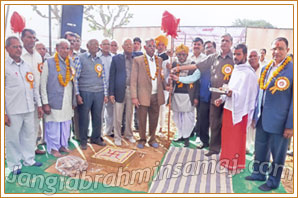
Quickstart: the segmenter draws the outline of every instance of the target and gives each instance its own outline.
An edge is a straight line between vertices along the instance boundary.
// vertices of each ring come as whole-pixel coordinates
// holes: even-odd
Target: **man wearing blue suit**
[[[245,178],[246,180],[257,181],[265,181],[267,182],[258,187],[263,191],[269,191],[278,188],[286,156],[289,138],[293,136],[293,64],[290,57],[286,57],[289,50],[287,38],[279,37],[272,42],[272,54],[273,60],[266,66],[262,70],[260,81],[260,87],[257,106],[255,110],[254,119],[256,125],[255,156],[253,168],[253,173]],[[269,164],[270,154],[272,154],[273,160],[269,168]],[[269,176],[267,180],[266,179],[266,175],[267,171]]]
[[[109,87],[109,93],[110,99],[113,104],[115,103],[114,108],[114,137],[116,146],[122,146],[121,139],[122,141],[121,134],[121,126],[123,115],[124,107],[126,108],[125,113],[125,126],[124,136],[132,143],[136,142],[133,136],[131,125],[132,121],[132,116],[133,108],[131,99],[130,88],[130,80],[133,60],[132,55],[132,48],[133,44],[131,39],[125,39],[123,45],[122,45],[124,52],[123,54],[118,54],[113,57],[110,70]]]

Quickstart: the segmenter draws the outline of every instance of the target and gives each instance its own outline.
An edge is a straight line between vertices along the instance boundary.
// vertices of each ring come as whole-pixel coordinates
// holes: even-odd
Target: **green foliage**
[[[268,22],[264,20],[258,20],[242,19],[236,19],[232,24],[232,26],[250,27],[269,28],[274,28],[274,26]]]

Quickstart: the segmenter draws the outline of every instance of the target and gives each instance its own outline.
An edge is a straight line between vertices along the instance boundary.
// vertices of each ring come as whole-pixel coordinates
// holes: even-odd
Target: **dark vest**
[[[190,100],[192,105],[194,105],[194,101],[197,89],[198,89],[198,85],[197,81],[193,83],[193,87],[191,88],[190,89],[190,84],[183,84],[183,87],[178,88],[178,83],[175,81],[173,81],[173,89],[174,87],[173,93],[182,93],[189,94]],[[188,76],[193,74],[195,70],[189,70],[188,72]],[[177,62],[174,62],[173,64],[173,68],[177,66]],[[194,64],[194,62],[191,62],[191,64]],[[181,66],[183,66],[182,64]]]
[[[56,64],[54,58],[55,57],[52,57],[47,59],[48,67],[48,74],[47,87],[48,103],[52,109],[54,109],[61,110],[62,108],[64,93],[64,87],[59,83],[58,78],[58,73],[56,69]],[[62,79],[65,80],[66,69],[66,65],[64,61],[59,60],[60,72],[64,78]],[[73,92],[73,105],[76,106],[76,101],[74,95],[74,90]],[[73,66],[73,62],[70,58],[70,66]],[[73,86],[73,82],[71,81],[68,83],[72,83],[72,87]]]

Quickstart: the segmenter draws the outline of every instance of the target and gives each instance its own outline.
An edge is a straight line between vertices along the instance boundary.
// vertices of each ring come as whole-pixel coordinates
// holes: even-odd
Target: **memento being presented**
[[[223,86],[219,88],[209,87],[209,91],[218,93],[227,94],[229,89],[228,90],[228,85],[227,84],[223,84]]]

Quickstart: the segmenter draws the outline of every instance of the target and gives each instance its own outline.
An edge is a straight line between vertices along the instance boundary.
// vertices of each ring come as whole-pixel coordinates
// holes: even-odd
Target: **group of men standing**
[[[68,142],[72,125],[76,137],[80,142],[81,149],[87,150],[90,116],[92,121],[92,131],[90,143],[105,146],[101,132],[103,119],[105,123],[105,134],[109,135],[114,134],[114,144],[121,147],[123,138],[132,143],[136,142],[133,135],[132,126],[134,106],[137,113],[137,124],[140,138],[137,143],[138,149],[143,149],[147,143],[154,148],[158,148],[159,144],[155,137],[156,129],[162,130],[165,109],[162,105],[171,102],[174,121],[178,129],[177,141],[184,141],[185,146],[189,147],[189,139],[192,133],[196,132],[199,149],[210,147],[207,156],[220,153],[220,158],[227,169],[238,173],[245,168],[246,136],[248,126],[256,127],[254,173],[245,179],[265,181],[267,170],[278,169],[270,172],[267,182],[260,186],[261,190],[267,191],[278,187],[285,158],[289,139],[293,134],[293,65],[287,54],[289,50],[287,40],[281,36],[272,42],[272,61],[264,65],[259,65],[257,50],[252,50],[248,53],[245,44],[237,44],[232,53],[233,37],[229,34],[224,34],[221,38],[220,50],[216,53],[216,44],[211,41],[204,42],[199,36],[193,40],[193,55],[189,57],[189,48],[182,44],[175,48],[176,57],[171,66],[166,49],[168,39],[162,35],[154,39],[145,40],[144,53],[135,51],[133,46],[141,43],[140,39],[124,39],[122,44],[123,54],[117,54],[117,42],[105,39],[100,43],[95,39],[88,40],[87,51],[83,51],[75,45],[80,39],[76,34],[69,32],[57,42],[56,51],[53,57],[40,56],[34,48],[36,39],[34,30],[25,29],[22,34],[23,47],[17,37],[8,37],[5,44],[8,55],[5,64],[5,110],[6,158],[9,169],[15,174],[21,174],[21,159],[25,166],[41,166],[42,164],[34,160],[35,155],[44,152],[37,149],[35,142],[39,131],[41,137],[40,118],[44,117],[44,139],[47,145],[47,152],[61,158],[61,152],[68,152]],[[146,136],[147,117],[149,114],[149,140]],[[262,164],[269,162],[270,153],[274,159],[270,167]],[[168,94],[172,94],[171,101],[168,101]],[[238,163],[234,164],[234,157],[238,158]],[[209,126],[211,131],[211,138],[209,142]],[[122,127],[125,126],[122,139]]]
[[[279,37],[274,40],[271,47],[272,53],[272,60],[261,68],[260,65],[257,60],[258,55],[256,50],[251,50],[249,54],[249,60],[247,64],[247,47],[243,44],[236,44],[232,54],[231,48],[233,41],[231,35],[226,34],[221,37],[221,48],[220,52],[210,55],[195,65],[191,65],[173,68],[172,72],[176,73],[182,70],[187,70],[198,69],[203,73],[207,71],[210,72],[210,87],[219,89],[211,89],[210,116],[211,142],[209,142],[209,152],[204,155],[208,156],[220,153],[220,159],[221,165],[225,167],[235,175],[245,168],[246,137],[247,129],[251,124],[254,129],[256,127],[254,172],[251,175],[246,177],[245,180],[258,181],[267,181],[259,187],[260,190],[267,191],[277,188],[279,185],[287,150],[289,139],[293,134],[293,64],[290,57],[286,55],[289,51],[287,38]],[[193,83],[195,79],[194,74],[186,77],[179,77],[176,75],[171,75],[174,80],[185,83]],[[269,166],[270,155],[272,155],[273,160]],[[261,69],[260,77],[255,73]],[[199,132],[204,136],[204,129]],[[203,139],[203,145],[208,145]],[[266,175],[268,172],[269,175],[268,180]],[[234,163],[235,158],[238,163]]]

